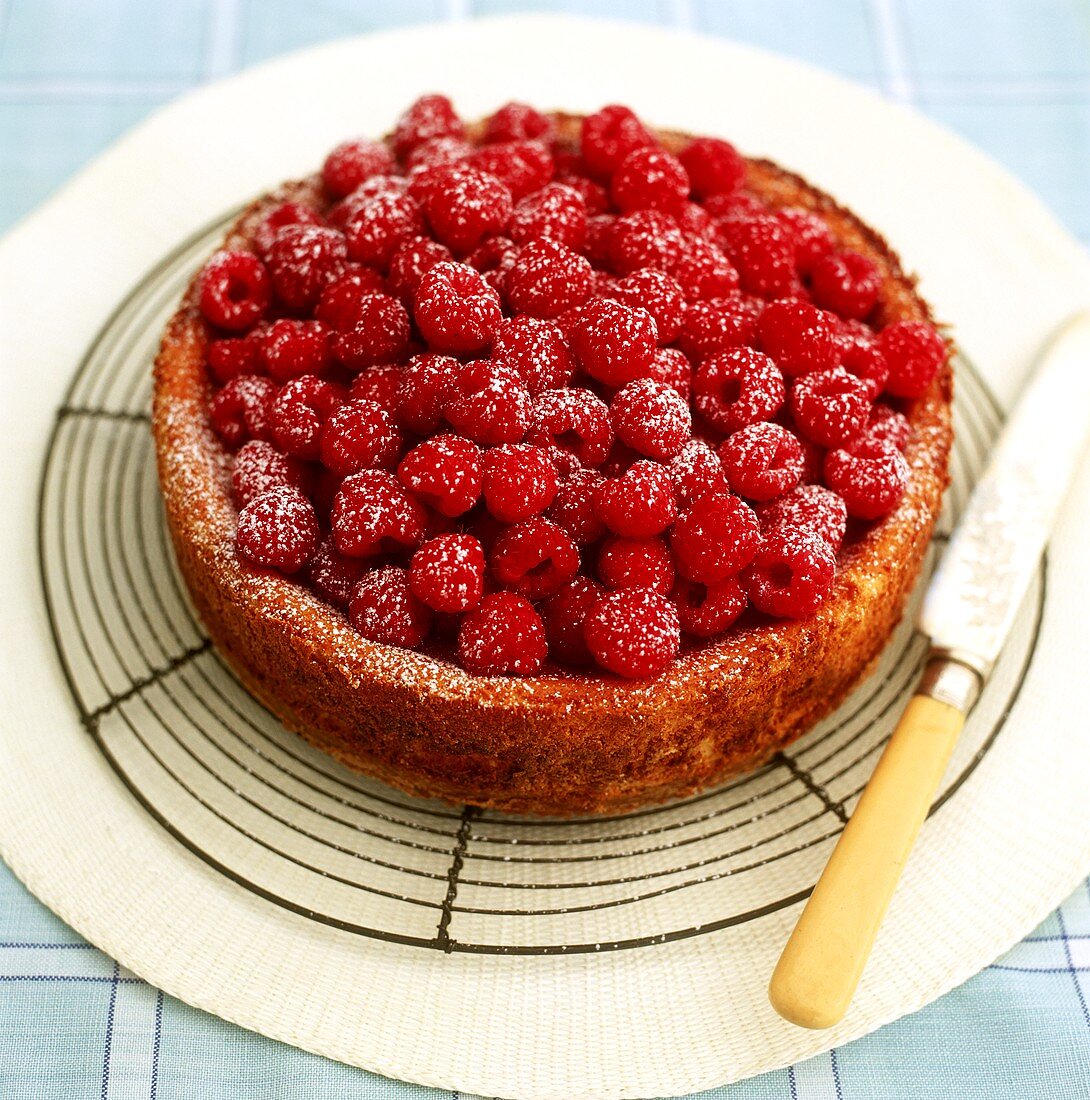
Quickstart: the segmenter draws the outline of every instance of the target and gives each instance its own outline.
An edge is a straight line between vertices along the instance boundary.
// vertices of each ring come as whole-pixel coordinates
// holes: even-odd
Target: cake
[[[580,117],[508,103],[484,121],[464,125],[445,96],[428,95],[410,106],[386,140],[343,142],[314,177],[285,185],[249,205],[192,284],[166,329],[155,367],[153,425],[165,511],[180,571],[214,644],[248,689],[288,727],[351,768],[413,795],[531,815],[613,814],[691,794],[762,764],[838,706],[882,652],[921,569],[947,483],[952,432],[950,347],[889,245],[854,215],[798,176],[766,160],[744,158],[726,141],[650,129],[623,106]]]

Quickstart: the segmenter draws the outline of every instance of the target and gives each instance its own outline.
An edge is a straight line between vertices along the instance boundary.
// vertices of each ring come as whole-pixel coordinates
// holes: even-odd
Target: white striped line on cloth
[[[914,99],[911,76],[900,35],[894,0],[871,0],[869,7],[872,23],[872,28],[883,67],[885,90],[888,96],[896,102],[904,104],[911,103]]]
[[[12,103],[32,103],[91,99],[113,102],[141,101],[170,98],[190,88],[194,82],[183,78],[121,82],[92,78],[51,78],[41,79],[28,78],[0,80],[0,101]]]
[[[833,1069],[835,1052],[831,1051],[817,1056],[791,1067],[789,1078],[791,1089],[791,1100],[842,1100],[837,1077]]]
[[[157,1023],[162,994],[153,987],[139,981],[134,984],[119,983],[113,1010],[108,1061],[104,1066],[102,1100],[147,1100],[152,1090],[158,1058]],[[123,967],[120,972],[121,977],[131,976]]]
[[[240,12],[240,0],[212,0],[209,10],[210,20],[208,43],[205,53],[204,76],[210,80],[229,75],[238,69],[241,43]]]

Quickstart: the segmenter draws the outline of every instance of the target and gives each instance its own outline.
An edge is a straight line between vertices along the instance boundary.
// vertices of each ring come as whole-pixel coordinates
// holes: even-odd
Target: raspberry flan
[[[946,486],[952,434],[950,348],[893,252],[871,228],[799,177],[717,139],[653,130],[620,105],[581,118],[509,103],[481,122],[466,125],[443,95],[414,102],[385,141],[349,140],[332,151],[318,174],[253,202],[197,276],[165,332],[155,369],[153,426],[166,514],[182,576],[216,646],[247,687],[291,729],[348,766],[411,794],[517,813],[560,815],[615,813],[693,793],[760,764],[837,707],[883,649],[921,568]]]

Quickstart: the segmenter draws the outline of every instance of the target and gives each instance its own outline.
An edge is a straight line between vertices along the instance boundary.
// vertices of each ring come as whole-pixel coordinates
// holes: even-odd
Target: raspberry
[[[554,127],[551,119],[531,106],[513,101],[505,104],[490,116],[486,122],[483,140],[488,143],[538,139],[547,140],[552,136]]]
[[[304,467],[296,459],[282,455],[270,444],[262,440],[250,440],[241,447],[235,457],[231,477],[233,491],[237,503],[242,507],[271,488],[286,488],[301,489],[305,475]]]
[[[628,537],[644,538],[659,534],[667,529],[677,517],[678,511],[671,477],[665,467],[647,460],[641,460],[632,464],[621,477],[607,478],[595,490],[595,508],[599,517],[612,532]]]
[[[917,398],[923,395],[946,359],[947,349],[945,342],[930,324],[917,321],[899,321],[885,327],[878,335],[878,344],[890,369],[885,389],[896,397]]]
[[[791,299],[772,301],[764,308],[757,324],[761,349],[771,356],[783,374],[790,377],[812,372],[829,370],[837,366],[840,350],[837,339],[838,323],[835,317],[808,303]]]
[[[650,379],[641,379],[627,385],[616,394],[611,405],[611,419],[617,437],[640,454],[665,462],[678,453],[690,437],[692,424],[689,406],[670,385]]]
[[[502,237],[492,237],[467,257],[467,262],[481,273],[487,283],[499,295],[502,302],[506,291],[506,274],[514,264],[518,254],[518,248],[509,239]]]
[[[405,490],[392,474],[384,470],[363,470],[344,479],[334,498],[331,513],[331,522],[334,544],[339,553],[352,557],[368,557],[386,552],[415,547],[423,541],[426,517],[422,508]]]
[[[842,497],[849,515],[866,520],[876,519],[890,511],[901,499],[907,487],[910,471],[906,460],[892,442],[864,440],[843,449],[832,450],[826,455],[824,472],[826,484]]]
[[[673,482],[676,496],[681,507],[688,508],[700,497],[709,493],[729,495],[730,486],[717,454],[707,443],[699,440],[690,440],[676,457],[672,460],[667,468]]]
[[[643,268],[672,271],[688,244],[676,223],[667,214],[653,210],[642,210],[620,217],[613,224],[609,242],[609,259],[615,272],[623,276]]]
[[[476,360],[463,366],[454,379],[450,402],[444,412],[446,419],[458,432],[483,445],[493,445],[519,442],[525,434],[531,419],[532,399],[514,368],[489,360]]]
[[[581,195],[588,216],[594,216],[604,214],[610,209],[610,201],[608,191],[600,184],[584,176],[565,174],[559,177],[560,181]]]
[[[875,396],[885,388],[890,371],[890,365],[873,331],[862,322],[855,320],[841,321],[838,337],[840,348],[841,365],[850,372],[870,383]]]
[[[429,139],[413,149],[406,159],[406,166],[411,172],[450,165],[464,160],[471,154],[473,147],[462,138],[451,135],[446,135]]]
[[[792,239],[782,223],[769,213],[729,218],[720,223],[721,235],[727,254],[737,269],[743,290],[766,298],[780,297],[792,293],[798,284]]]
[[[779,496],[795,487],[801,479],[803,467],[803,449],[797,438],[783,426],[771,423],[751,424],[730,435],[719,447],[718,455],[733,492],[756,501],[763,501]]]
[[[791,394],[791,410],[795,420],[806,437],[824,447],[841,446],[857,436],[865,427],[870,409],[870,386],[860,379],[840,367],[833,370],[805,375],[796,381]]]
[[[670,543],[675,555],[678,570],[685,578],[707,584],[718,583],[739,572],[752,560],[761,544],[760,528],[754,511],[736,496],[709,493],[698,498],[678,518],[670,535]]]
[[[564,183],[550,183],[540,190],[521,199],[514,208],[509,227],[510,236],[518,244],[524,244],[537,239],[548,238],[577,251],[583,248],[586,236],[587,214],[585,202],[580,193]]]
[[[335,474],[344,477],[363,469],[390,468],[396,465],[403,443],[402,437],[388,413],[375,403],[365,400],[358,400],[344,404],[333,413],[326,422],[320,436],[320,455],[322,463]]]
[[[708,196],[702,204],[713,220],[718,223],[728,219],[768,214],[770,208],[754,194],[741,190],[728,193],[721,193]]]
[[[358,370],[381,363],[400,361],[407,351],[411,335],[411,323],[407,312],[399,300],[386,294],[369,294],[358,300],[353,328],[335,335],[332,342],[332,350],[336,359],[351,370]]]
[[[692,394],[692,366],[683,353],[674,348],[659,348],[647,372],[651,379],[665,384],[674,390],[688,406]]]
[[[713,137],[699,137],[690,142],[680,154],[679,159],[689,177],[693,194],[699,199],[704,199],[712,195],[730,194],[742,186],[746,173],[745,160],[730,143]]]
[[[447,534],[436,537],[425,543],[413,554],[409,574],[410,587],[416,598],[436,611],[451,613],[465,612],[478,604],[482,596],[486,561],[480,542],[470,534]]]
[[[836,551],[840,548],[846,532],[847,512],[844,502],[835,492],[818,484],[805,484],[778,498],[760,506],[757,512],[763,533],[767,535],[775,530],[809,532],[822,538]]]
[[[673,603],[665,597],[648,589],[632,588],[610,593],[599,600],[587,615],[584,624],[584,633],[588,648],[598,664],[609,671],[626,678],[639,679],[655,676],[664,671],[677,656],[680,646],[680,631],[677,611]]]
[[[308,566],[307,575],[310,585],[322,599],[337,606],[347,608],[366,565],[358,559],[346,558],[337,551],[329,540],[319,545]]]
[[[695,409],[714,427],[725,433],[731,433],[744,426],[771,418],[782,405],[785,398],[785,387],[781,373],[769,357],[750,348],[742,347],[713,356],[702,363],[694,374],[693,384]]]
[[[515,369],[533,397],[547,390],[565,387],[574,373],[574,361],[567,343],[561,332],[555,325],[532,317],[521,316],[502,320],[496,331],[492,348],[492,359]]]
[[[342,274],[347,258],[345,237],[336,229],[309,225],[291,225],[279,230],[270,249],[268,262],[269,274],[277,297],[289,310],[302,311],[310,309],[315,305],[322,290]]]
[[[605,534],[606,528],[595,510],[596,489],[604,480],[597,471],[580,469],[573,472],[559,484],[555,497],[547,513],[548,518],[566,531],[577,544],[584,545],[595,542]]]
[[[820,606],[834,579],[836,564],[835,552],[820,536],[808,532],[775,530],[766,537],[757,555],[743,577],[750,600],[758,610],[770,615],[783,618],[803,618],[809,616]]]
[[[347,254],[352,260],[385,270],[389,265],[395,252],[404,244],[423,235],[425,231],[424,219],[420,204],[408,194],[382,193],[360,204],[345,221],[345,238]]]
[[[198,301],[201,314],[212,325],[231,332],[241,332],[252,328],[264,315],[270,300],[270,279],[265,267],[257,257],[246,252],[224,250],[216,253],[203,268],[198,281]]]
[[[701,238],[713,243],[718,241],[718,227],[709,213],[698,202],[684,201],[672,207],[670,214],[685,237],[690,239]]]
[[[635,149],[655,146],[655,139],[633,112],[627,107],[618,105],[608,105],[597,112],[583,118],[581,126],[581,152],[587,167],[591,174],[601,177],[608,177],[617,169],[628,154]]]
[[[808,274],[817,262],[834,251],[835,247],[834,239],[825,221],[817,214],[801,207],[786,207],[775,212],[775,216],[787,230],[795,243],[795,261],[798,271],[803,274]]]
[[[724,298],[690,303],[685,311],[679,345],[686,356],[698,363],[710,356],[736,348],[756,343],[757,322],[763,308],[759,300],[736,294]]]
[[[379,364],[364,370],[353,379],[348,394],[350,400],[369,400],[377,404],[390,414],[395,414],[399,411],[401,386],[404,370],[396,364]]]
[[[230,449],[236,449],[250,438],[270,440],[269,414],[271,405],[277,393],[277,386],[268,379],[257,375],[240,375],[227,383],[211,399],[208,412],[210,424],[221,440]]]
[[[499,297],[476,270],[464,264],[443,262],[432,266],[422,278],[415,298],[414,317],[424,339],[436,350],[463,353],[477,351],[489,345],[501,318]]]
[[[557,472],[558,479],[563,481],[581,472],[585,469],[577,457],[570,452],[554,445],[546,447],[547,453]]]
[[[349,618],[354,628],[365,638],[374,642],[404,648],[416,648],[423,642],[431,629],[432,612],[412,594],[406,569],[391,566],[364,573],[349,604]]]
[[[436,237],[455,252],[465,253],[471,251],[485,238],[499,232],[506,226],[512,215],[512,195],[508,186],[495,176],[468,165],[451,165],[440,169],[431,182],[423,199],[424,210]]]
[[[546,519],[534,518],[519,522],[502,533],[493,546],[490,559],[492,573],[498,583],[532,599],[539,599],[556,593],[573,579],[579,570],[579,549],[565,530]]]
[[[370,295],[387,293],[389,288],[382,276],[375,270],[358,264],[350,264],[342,274],[322,291],[314,310],[315,318],[337,331],[348,331],[354,328],[358,318],[362,299]]]
[[[545,602],[542,611],[550,653],[554,658],[569,664],[584,665],[591,663],[592,659],[584,638],[583,627],[586,616],[604,594],[604,589],[594,581],[584,576],[577,576],[564,588]]]
[[[611,589],[636,588],[646,588],[661,594],[668,594],[674,585],[676,574],[671,554],[664,540],[658,537],[640,539],[611,536],[603,542],[599,552],[597,567],[600,579]]]
[[[393,172],[396,166],[393,156],[385,145],[361,137],[343,142],[333,149],[324,162],[321,175],[325,190],[332,198],[337,199],[347,196],[366,180],[376,175]]]
[[[619,282],[611,296],[626,305],[645,309],[655,320],[659,343],[663,345],[672,343],[680,333],[685,313],[685,297],[678,281],[664,272],[651,269],[643,269],[632,273]]]
[[[378,175],[366,181],[328,211],[329,223],[343,231],[350,218],[373,199],[380,196],[394,196],[406,194],[409,180],[399,175]]]
[[[557,241],[544,239],[531,242],[521,248],[506,275],[504,284],[508,301],[514,310],[540,318],[551,319],[584,302],[592,292],[593,268],[588,260]]]
[[[654,320],[646,310],[625,305],[609,299],[595,299],[583,310],[571,333],[572,349],[586,372],[607,385],[619,386],[645,375],[654,357],[657,339]]]
[[[688,197],[690,186],[688,175],[680,160],[664,150],[652,147],[634,148],[625,156],[612,175],[610,190],[614,202],[620,210],[626,213],[642,209],[658,209],[668,211]]]
[[[530,444],[517,444],[495,447],[485,453],[483,463],[483,493],[486,506],[494,517],[506,523],[511,523],[545,512],[557,494],[557,477],[555,468],[544,449]]]
[[[305,375],[319,375],[325,371],[329,363],[330,330],[320,321],[305,321],[289,319],[281,319],[274,322],[257,340],[258,359],[265,372],[276,382],[283,383]]]
[[[863,255],[852,251],[846,251],[838,254],[829,254],[816,261],[810,271],[810,284],[814,299],[820,305],[845,318],[865,319],[873,310],[881,288],[882,276],[875,264]]]
[[[471,510],[479,499],[482,491],[481,449],[470,440],[455,435],[440,435],[425,440],[408,452],[402,460],[397,471],[399,479],[416,497],[443,516],[454,517],[462,515]]]
[[[453,261],[453,256],[443,244],[425,237],[418,237],[401,243],[390,259],[388,278],[390,288],[406,307],[411,307],[423,276],[438,263]]]
[[[434,93],[421,96],[403,113],[396,124],[392,140],[395,153],[403,158],[417,146],[430,139],[445,136],[463,137],[464,125],[458,117],[448,97]]]
[[[239,513],[236,536],[236,549],[241,556],[256,564],[288,574],[295,573],[310,560],[318,546],[320,532],[313,506],[298,490],[289,486],[277,486],[249,500]]]
[[[722,250],[714,244],[702,238],[694,238],[689,241],[670,266],[670,271],[676,278],[687,298],[692,301],[727,297],[737,290],[739,285],[739,274]]]
[[[618,219],[612,214],[602,214],[588,217],[583,252],[596,268],[605,268],[611,265],[611,251],[614,233]]]
[[[497,675],[508,673],[532,674],[538,671],[544,662],[548,651],[544,623],[529,600],[510,592],[497,592],[484,596],[477,608],[466,613],[461,622],[457,642],[459,660],[467,671],[480,674]]]
[[[487,239],[467,257],[465,262],[481,273],[501,271],[505,272],[513,265],[519,250],[509,238],[501,236],[495,236]]]
[[[427,435],[435,431],[449,401],[460,366],[457,360],[446,356],[431,354],[414,356],[402,371],[398,407],[398,418],[409,429],[421,435]]]
[[[255,374],[258,368],[257,360],[258,332],[256,330],[246,336],[213,340],[208,344],[206,352],[206,361],[209,373],[216,382],[223,384],[242,374]]]
[[[340,387],[312,376],[303,376],[287,383],[274,398],[269,411],[269,427],[274,441],[285,453],[306,460],[316,460],[319,455],[319,442],[322,429],[329,417],[343,404],[345,396]]]
[[[318,213],[306,205],[296,202],[286,202],[277,206],[266,215],[253,232],[254,247],[261,257],[267,258],[277,235],[281,228],[291,225],[325,225],[324,221]]]
[[[861,438],[872,442],[885,441],[890,443],[903,453],[911,439],[913,430],[910,421],[901,413],[883,403],[879,403],[872,407],[867,426]]]
[[[745,590],[736,578],[729,577],[719,583],[707,585],[683,579],[679,580],[672,594],[672,598],[677,609],[681,630],[690,635],[700,638],[716,637],[726,632],[740,616],[748,604],[748,596]]]
[[[552,179],[554,171],[553,157],[545,147],[538,142],[525,140],[490,144],[476,150],[468,160],[473,166],[501,180],[508,188],[514,202],[542,188]]]

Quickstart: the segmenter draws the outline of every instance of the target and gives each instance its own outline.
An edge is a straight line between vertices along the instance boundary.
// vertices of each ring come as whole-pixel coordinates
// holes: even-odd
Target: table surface
[[[1036,190],[1074,234],[1090,244],[1090,0],[655,0],[524,4],[489,0],[381,0],[176,0],[162,4],[130,0],[0,0],[0,230],[7,228],[132,125],[175,95],[278,53],[340,36],[395,26],[541,8],[626,18],[725,36],[811,61],[915,106],[987,151]],[[17,1100],[249,1098],[294,1100],[451,1097],[449,1092],[394,1082],[299,1051],[224,1023],[150,987],[86,943],[33,899],[0,863],[0,1096]],[[1088,882],[1012,952],[926,1009],[860,1040],[788,1069],[700,1095],[719,1100],[878,1100],[945,1097],[1085,1099],[1090,1095],[1090,895]]]

